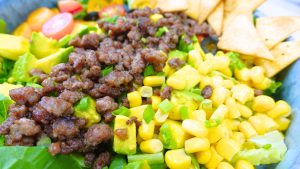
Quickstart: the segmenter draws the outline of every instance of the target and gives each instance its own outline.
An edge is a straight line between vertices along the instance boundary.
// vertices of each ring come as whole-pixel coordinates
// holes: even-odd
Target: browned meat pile
[[[95,34],[91,34],[85,35],[81,38],[76,38],[69,43],[75,47],[74,52],[70,54],[68,62],[59,64],[52,68],[52,72],[48,75],[38,70],[33,70],[32,75],[39,77],[39,83],[44,87],[41,89],[26,87],[15,89],[10,91],[10,97],[16,102],[9,108],[9,117],[0,127],[0,134],[5,135],[6,141],[6,145],[23,145],[34,146],[41,137],[46,136],[51,138],[52,143],[49,147],[49,151],[54,155],[60,153],[64,154],[76,151],[84,153],[86,157],[86,164],[95,168],[101,168],[110,162],[111,152],[111,139],[113,136],[113,131],[107,124],[96,124],[86,129],[86,120],[78,118],[73,116],[73,105],[86,95],[89,95],[96,99],[96,106],[97,112],[103,116],[105,123],[110,123],[113,119],[111,112],[120,106],[116,101],[123,93],[133,90],[133,84],[142,85],[144,68],[149,64],[153,65],[156,71],[161,71],[164,66],[167,59],[167,52],[176,48],[180,35],[187,34],[185,40],[189,43],[191,36],[202,34],[208,34],[213,33],[207,24],[199,25],[193,20],[189,19],[182,13],[163,13],[164,18],[155,23],[150,20],[149,16],[155,13],[161,13],[158,9],[152,10],[146,8],[133,11],[126,16],[118,18],[116,22],[112,23],[105,21],[100,21],[99,25],[106,33],[101,35]],[[108,66],[114,66],[113,71],[106,76],[102,76],[102,70]],[[161,37],[155,35],[157,30],[162,27],[167,27],[169,31],[164,33]],[[168,63],[176,68],[184,64],[176,60],[172,60]],[[168,87],[162,91],[162,97],[167,98],[172,89]],[[124,106],[128,105],[127,99],[123,99]],[[151,102],[151,100],[145,100],[145,102]]]

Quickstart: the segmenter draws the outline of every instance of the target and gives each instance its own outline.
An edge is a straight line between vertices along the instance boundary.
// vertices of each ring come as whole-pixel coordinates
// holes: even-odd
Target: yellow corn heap
[[[152,97],[153,93],[153,91],[152,87],[148,86],[143,86],[138,89],[138,90],[141,96],[144,97]]]
[[[249,69],[248,68],[244,68],[240,70],[236,69],[234,73],[236,78],[241,81],[242,81],[246,82],[250,80],[250,75],[251,73]]]
[[[165,155],[165,161],[168,167],[172,169],[189,169],[189,168],[191,165],[191,157],[187,155],[183,149],[178,149],[174,150],[168,150]]]
[[[136,107],[141,105],[142,103],[142,98],[139,92],[135,91],[128,93],[127,96],[130,106],[131,107]]]
[[[245,118],[247,118],[251,117],[253,113],[251,109],[246,106],[239,103],[237,103],[237,107],[240,112],[241,116]]]
[[[163,150],[163,146],[162,142],[158,139],[149,139],[151,140],[142,141],[140,144],[140,148],[142,152],[147,153],[157,153],[162,151]]]
[[[231,161],[232,157],[240,150],[240,145],[235,140],[227,138],[222,138],[216,145],[216,150],[222,157],[228,161]]]
[[[260,95],[260,96],[255,97],[253,101],[252,108],[255,112],[265,112],[270,110],[274,108],[275,107],[275,103],[274,99],[268,96],[264,95]]]
[[[224,104],[220,104],[222,105],[219,105],[217,109],[215,111],[211,116],[210,119],[218,119],[223,120],[227,115],[229,110],[228,110],[227,106],[224,105]]]
[[[242,133],[244,133],[247,139],[257,135],[257,133],[253,126],[248,122],[246,121],[244,121],[240,123],[239,128]]]
[[[210,148],[211,152],[211,156],[210,160],[206,163],[205,164],[206,167],[210,169],[211,168],[217,168],[217,167],[222,160],[224,159],[216,150],[214,146],[213,146]]]
[[[210,99],[213,101],[213,105],[216,106],[217,106],[224,103],[227,98],[228,96],[229,98],[230,93],[231,92],[227,89],[221,86],[218,86],[214,88],[213,93]]]
[[[254,166],[252,164],[245,160],[239,160],[236,164],[235,169],[254,169]]]
[[[265,71],[264,71],[263,67],[259,66],[254,66],[256,67],[252,67],[251,70],[250,74],[250,78],[253,83],[258,84],[262,83],[265,77],[264,75]]]
[[[270,117],[276,119],[274,118],[278,118],[282,116],[289,116],[291,112],[291,106],[290,108],[289,104],[282,100],[280,100],[276,102],[274,107],[266,113],[270,116]]]
[[[207,150],[210,148],[210,143],[208,139],[206,138],[201,138],[193,137],[195,138],[191,138],[185,141],[185,152],[188,153],[194,153]]]
[[[155,122],[152,120],[148,123],[147,123],[143,120],[141,125],[138,130],[138,136],[144,140],[147,140],[153,138],[155,126]]]
[[[209,163],[207,162],[211,159],[212,153],[210,149],[207,150],[195,153],[196,157],[197,160],[199,164],[204,164]]]
[[[237,100],[241,103],[243,104],[247,102],[248,101],[252,100],[254,96],[254,90],[252,89],[248,86],[244,84],[240,84],[233,86],[231,90],[232,92],[232,97]]]
[[[278,130],[283,131],[287,130],[288,126],[289,127],[291,120],[285,117],[282,117],[275,119],[276,124],[277,122]]]
[[[206,112],[203,110],[194,110],[196,111],[191,111],[189,114],[189,118],[193,120],[198,120],[196,121],[204,122],[206,119]]]
[[[255,115],[250,117],[249,120],[249,121],[255,129],[257,133],[261,135],[266,133],[267,132],[274,130],[276,130],[278,127],[275,121],[266,115],[264,114],[257,114]]]
[[[165,80],[165,77],[163,76],[148,76],[144,78],[143,83],[145,86],[155,87],[160,86],[163,84],[164,84]]]
[[[216,168],[219,169],[234,169],[234,168],[230,163],[226,162],[222,161],[224,162],[219,163],[218,167]]]
[[[227,98],[225,103],[228,108],[228,117],[231,119],[239,118],[241,115],[240,111],[238,110],[236,100],[231,97],[229,97]]]
[[[182,127],[184,131],[194,136],[199,137],[206,137],[208,133],[208,131],[206,127],[205,128],[204,123],[196,120],[187,119],[182,122]]]
[[[159,96],[153,96],[151,97],[152,105],[153,109],[156,110],[158,109],[158,107],[162,100],[161,99]]]

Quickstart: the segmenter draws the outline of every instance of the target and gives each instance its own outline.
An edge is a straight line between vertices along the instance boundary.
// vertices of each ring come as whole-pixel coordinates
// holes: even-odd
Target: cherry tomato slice
[[[59,39],[63,37],[67,34],[71,33],[72,30],[74,25],[74,22],[72,14],[68,13],[61,13],[51,18],[44,24],[42,28],[42,32],[45,36],[53,38],[58,40]]]
[[[124,16],[126,12],[123,6],[124,5],[111,5],[109,6],[108,6],[104,8],[98,13],[100,18],[110,17],[115,16]]]
[[[83,9],[82,4],[81,6],[80,2],[72,0],[60,0],[62,1],[58,1],[58,7],[61,12],[68,12],[73,14],[79,12]]]

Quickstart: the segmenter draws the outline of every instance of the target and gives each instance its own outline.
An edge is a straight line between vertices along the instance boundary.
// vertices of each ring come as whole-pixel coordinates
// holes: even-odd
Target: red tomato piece
[[[53,38],[58,40],[59,39],[63,37],[67,34],[71,33],[72,30],[74,25],[74,22],[72,14],[68,13],[60,13],[51,18],[44,24],[42,28],[42,32],[45,36]]]
[[[104,8],[98,13],[100,18],[110,17],[115,16],[123,16],[127,13],[126,12],[124,8],[123,5],[110,5]]]
[[[58,1],[58,7],[61,12],[68,12],[73,14],[81,11],[83,8],[80,2],[72,0],[62,0]]]

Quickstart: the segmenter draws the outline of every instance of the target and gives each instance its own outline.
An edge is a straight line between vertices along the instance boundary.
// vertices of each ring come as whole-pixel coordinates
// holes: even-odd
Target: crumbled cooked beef
[[[171,93],[173,89],[171,88],[173,87],[167,86],[166,85],[160,93],[160,97],[163,99],[161,100],[168,99],[171,97]]]
[[[93,164],[96,157],[97,156],[93,153],[89,153],[85,154],[85,165],[90,168],[90,166],[91,168]]]
[[[119,128],[121,129],[116,129],[114,132],[114,133],[119,139],[124,140],[128,139],[128,135],[127,130],[126,128]]]
[[[59,118],[61,119],[57,119],[52,125],[53,131],[53,137],[57,138],[58,136],[59,140],[63,140],[67,138],[73,138],[79,134],[79,127],[75,124],[74,120],[67,119],[63,118]]]
[[[20,105],[24,105],[27,104],[32,105],[38,102],[41,96],[41,93],[34,88],[32,87],[20,87],[22,88],[13,89],[9,91],[9,94],[12,99],[18,104]]]
[[[61,151],[61,143],[59,142],[54,142],[56,143],[51,143],[49,147],[48,146],[48,150],[52,156],[56,156],[55,155],[60,153]]]
[[[60,116],[69,115],[73,113],[73,109],[72,104],[62,99],[61,99],[54,97],[50,97],[44,96],[39,103],[41,107],[48,111],[50,113],[56,116]]]
[[[114,99],[108,96],[105,96],[105,97],[97,99],[96,102],[96,108],[98,112],[103,113],[110,111],[112,111],[118,108],[118,104],[113,100]]]
[[[141,124],[141,120],[140,122],[136,116],[131,116],[129,120],[126,121],[127,126],[128,125],[132,125],[131,124],[135,123],[136,127],[136,129],[137,127],[138,129]]]
[[[254,92],[255,97],[256,96],[263,95],[263,90],[255,89]]]
[[[168,63],[169,66],[174,69],[180,69],[185,63],[185,62],[178,58],[173,58],[169,60]]]
[[[208,99],[212,96],[213,90],[212,86],[208,85],[206,86],[202,89],[201,94],[205,99]]]
[[[80,100],[80,99],[84,97],[84,94],[83,93],[78,91],[74,91],[64,90],[59,96],[58,98],[65,100],[73,104]]]
[[[27,108],[25,105],[12,104],[11,106],[10,104],[9,111],[9,116],[12,116],[18,118],[24,117],[27,112],[28,109]]]
[[[7,118],[6,121],[3,122],[0,126],[0,135],[5,135],[9,133],[10,126],[13,125],[13,124],[16,119],[16,117],[12,116],[11,116]]]
[[[31,75],[35,77],[37,77],[37,83],[41,83],[42,82],[46,79],[47,79],[48,75],[43,72],[42,70],[36,69],[32,69],[30,72]]]
[[[125,85],[132,81],[133,77],[132,76],[129,72],[125,71],[113,71],[109,73],[105,78],[105,82],[109,85],[115,87],[120,87],[121,85]]]
[[[107,113],[103,114],[104,120],[104,122],[108,124],[109,123],[113,121],[114,117],[111,112],[105,112]]]
[[[49,124],[55,117],[54,115],[50,113],[45,109],[41,106],[39,105],[41,104],[38,104],[31,109],[33,109],[32,111],[31,118],[37,122],[38,123],[45,124]]]
[[[91,34],[84,35],[82,38],[78,37],[77,37],[69,42],[69,46],[70,45],[81,48],[90,49],[97,49],[99,45],[99,41],[100,39],[99,35],[95,33],[91,33]]]
[[[113,136],[113,132],[111,128],[106,124],[96,124],[92,126],[91,126],[85,134],[84,137],[85,143],[88,145],[94,146],[100,144],[101,142],[110,140]]]
[[[110,164],[111,157],[111,153],[107,151],[105,152],[101,152],[96,159],[93,166],[93,169],[103,169],[103,167],[108,166],[106,165]]]
[[[83,146],[84,148],[84,143],[82,139],[80,138],[73,138],[75,139],[70,139],[64,142],[61,142],[61,152],[59,153],[64,154],[68,154],[75,151],[79,151]]]
[[[43,93],[46,93],[44,94],[48,93],[53,92],[57,90],[57,85],[54,79],[52,78],[48,78],[44,80],[43,81],[41,84],[43,87]]]
[[[155,71],[160,72],[158,71],[162,71],[163,68],[167,59],[167,55],[164,53],[158,50],[153,49],[149,48],[151,49],[143,49],[141,52],[142,58],[149,63],[153,64]]]

